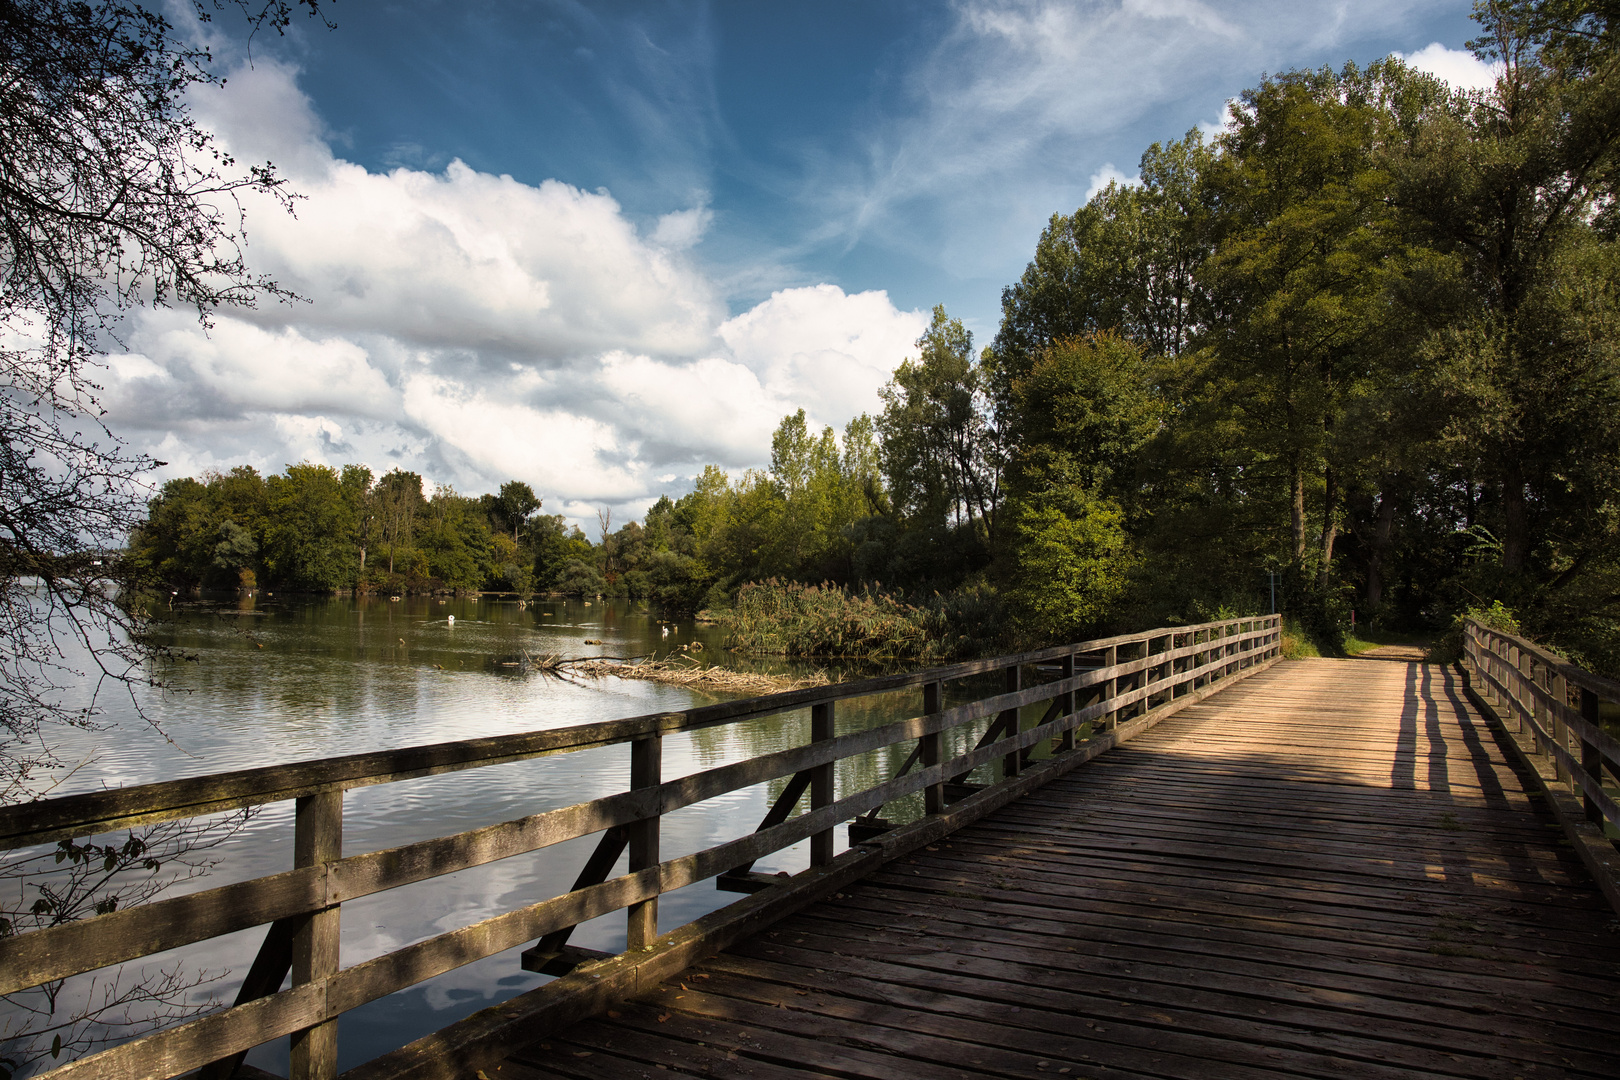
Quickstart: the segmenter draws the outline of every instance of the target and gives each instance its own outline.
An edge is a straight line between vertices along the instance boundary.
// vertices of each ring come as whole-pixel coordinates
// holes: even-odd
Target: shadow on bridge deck
[[[953,1080],[982,1077],[1502,1077],[1620,1076],[1614,1017],[1620,993],[1620,938],[1611,912],[1488,728],[1469,707],[1454,673],[1419,663],[1315,660],[1283,663],[1177,715],[1123,747],[602,1016],[512,1055],[489,1080],[706,1076],[790,1080],[824,1076]]]

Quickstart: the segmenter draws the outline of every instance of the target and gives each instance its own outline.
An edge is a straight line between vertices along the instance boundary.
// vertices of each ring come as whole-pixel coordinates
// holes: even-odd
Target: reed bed
[[[726,648],[743,654],[935,663],[984,652],[999,643],[1001,635],[1000,609],[989,590],[963,590],[914,602],[875,587],[853,591],[832,585],[810,585],[772,580],[744,585],[739,591],[725,643]]]

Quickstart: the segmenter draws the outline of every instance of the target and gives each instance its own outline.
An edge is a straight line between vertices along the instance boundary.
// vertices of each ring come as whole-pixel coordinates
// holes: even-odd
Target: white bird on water
[[[448,625],[453,626],[455,622],[455,618],[454,615],[449,615],[447,618]]]

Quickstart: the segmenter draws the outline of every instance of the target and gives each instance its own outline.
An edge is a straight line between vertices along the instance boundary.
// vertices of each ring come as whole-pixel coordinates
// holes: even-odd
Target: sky
[[[183,310],[138,311],[101,379],[108,424],[135,449],[163,461],[152,482],[247,464],[269,474],[299,461],[407,469],[474,496],[523,479],[544,499],[544,511],[593,525],[600,506],[629,521],[663,494],[679,497],[710,462],[734,473],[768,463],[771,431],[799,407],[818,428],[882,409],[878,391],[909,355],[938,303],[988,344],[999,322],[1000,290],[1020,275],[1052,213],[1071,213],[1110,179],[1128,183],[1148,145],[1219,128],[1228,101],[1273,71],[1371,61],[1392,53],[1459,86],[1489,82],[1489,72],[1463,48],[1474,31],[1468,0],[1209,0],[817,0],[813,3],[344,0],[325,8],[336,28],[302,21],[284,37],[212,38],[227,85],[193,94],[193,113],[240,162],[271,160],[302,197],[292,217],[263,202],[246,203],[249,263],[304,299],[221,314],[208,329]]]

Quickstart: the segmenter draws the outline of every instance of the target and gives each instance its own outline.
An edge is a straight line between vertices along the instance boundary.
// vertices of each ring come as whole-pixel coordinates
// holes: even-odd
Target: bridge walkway
[[[1519,773],[1465,697],[1453,670],[1396,659],[1286,661],[1180,713],[1082,768],[595,1018],[511,1055],[489,1080],[717,1077],[794,1080],[825,1076],[965,1080],[982,1077],[1395,1078],[1430,1076],[1544,1080],[1551,1077],[1620,1076],[1620,935],[1612,912],[1545,811],[1532,776]]]

